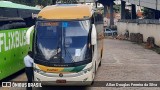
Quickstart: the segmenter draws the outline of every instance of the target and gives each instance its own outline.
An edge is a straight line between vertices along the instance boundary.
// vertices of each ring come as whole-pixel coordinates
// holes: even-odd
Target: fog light
[[[41,81],[39,80],[41,79],[37,78],[36,77],[37,81]]]
[[[83,79],[83,82],[87,81],[88,78],[84,78],[86,79]]]

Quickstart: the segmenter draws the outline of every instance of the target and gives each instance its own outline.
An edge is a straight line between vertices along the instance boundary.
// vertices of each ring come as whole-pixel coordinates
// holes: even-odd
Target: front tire
[[[99,68],[101,65],[101,61],[100,59]],[[101,59],[102,59],[102,58],[101,57]]]
[[[101,51],[101,56],[100,61],[98,66],[100,67],[101,65],[103,54],[103,48]]]

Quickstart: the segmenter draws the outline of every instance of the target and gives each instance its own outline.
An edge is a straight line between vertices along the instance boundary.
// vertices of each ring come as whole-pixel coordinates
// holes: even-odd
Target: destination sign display
[[[59,22],[41,22],[40,26],[58,26],[59,24]]]

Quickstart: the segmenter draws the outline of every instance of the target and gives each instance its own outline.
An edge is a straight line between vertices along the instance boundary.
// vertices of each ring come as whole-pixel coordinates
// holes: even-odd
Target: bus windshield
[[[88,47],[89,42],[90,44],[89,36],[90,22],[89,20],[85,20],[83,21],[44,21],[37,21],[36,26],[36,39],[35,52],[36,50],[35,57],[39,60],[44,60],[48,62],[55,63],[71,63],[83,61],[88,60],[89,57],[88,52],[90,49],[90,47]]]

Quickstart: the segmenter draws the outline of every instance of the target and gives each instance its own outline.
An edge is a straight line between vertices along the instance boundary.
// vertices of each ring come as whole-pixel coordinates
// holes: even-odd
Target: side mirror
[[[92,24],[92,28],[91,37],[91,43],[92,45],[96,45],[97,43],[97,35],[96,28],[94,24]]]
[[[26,35],[26,43],[29,44],[30,44],[30,37],[31,33],[34,29],[35,26],[34,25],[32,26],[27,30]]]

